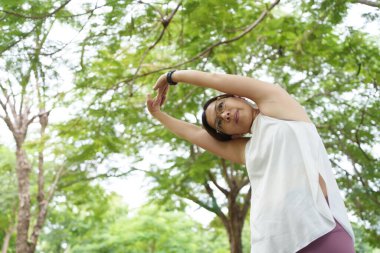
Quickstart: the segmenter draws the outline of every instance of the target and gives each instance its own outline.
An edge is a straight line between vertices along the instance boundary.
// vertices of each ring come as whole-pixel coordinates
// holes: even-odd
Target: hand
[[[163,98],[162,97],[157,95],[154,99],[151,98],[151,94],[148,94],[146,100],[146,102],[148,110],[152,116],[153,116],[157,115],[155,114],[161,112],[161,106],[163,102]]]
[[[168,92],[169,85],[167,81],[167,77],[165,76],[168,74],[163,74],[157,79],[156,83],[153,88],[156,92],[158,89],[158,93],[157,97],[163,97],[163,100],[162,105],[164,101],[165,101],[167,92]]]
[[[151,98],[151,94],[147,94],[147,99],[146,101],[149,112],[154,116],[155,114],[156,113],[161,111],[161,107],[164,103],[166,99],[166,95],[168,91],[169,85],[166,78],[166,74],[162,74],[157,80],[156,83],[153,88],[153,89],[157,91],[158,89],[158,93],[154,99]]]

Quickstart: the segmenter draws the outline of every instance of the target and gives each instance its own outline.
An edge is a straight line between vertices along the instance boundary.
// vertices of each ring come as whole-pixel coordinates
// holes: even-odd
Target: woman
[[[252,189],[251,226],[251,252],[260,253],[350,253],[354,252],[353,241],[354,237],[344,204],[332,172],[327,154],[315,127],[310,120],[302,106],[280,87],[272,84],[250,78],[235,75],[208,73],[190,70],[171,71],[159,77],[154,87],[158,94],[153,100],[148,94],[147,105],[150,113],[173,133],[214,154],[237,163],[246,165]],[[226,94],[209,100],[205,105],[202,120],[204,128],[176,119],[161,111],[160,109],[165,100],[169,85],[174,85],[180,82],[217,90]],[[254,106],[247,99],[254,101],[258,107]],[[243,137],[248,133],[252,134],[251,138]]]

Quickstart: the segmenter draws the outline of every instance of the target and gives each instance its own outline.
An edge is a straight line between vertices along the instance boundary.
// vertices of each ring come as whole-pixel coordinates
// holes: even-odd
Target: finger
[[[153,105],[156,106],[160,105],[161,101],[161,96],[156,96],[154,100]]]
[[[153,102],[154,102],[151,97],[151,94],[148,94],[147,96],[147,100],[146,100],[148,107],[152,108],[153,106]]]
[[[147,94],[146,99],[147,102],[153,100],[151,98],[151,94]]]
[[[166,102],[167,95],[166,97],[169,88],[168,84],[164,89],[161,96],[162,98],[161,105],[164,104],[165,100]]]
[[[165,95],[163,96],[162,97],[160,105],[161,107],[163,105],[166,99],[166,96]]]
[[[158,97],[162,96],[162,88],[159,88],[157,91],[156,97]]]
[[[165,85],[166,77],[165,73],[164,75],[161,75],[158,79],[156,83],[153,88],[155,90],[156,90],[162,86],[163,85]]]
[[[160,105],[162,104],[162,96],[160,96],[159,98],[158,96],[157,105],[161,106]]]
[[[156,82],[153,88],[153,90],[157,90],[160,86],[161,84],[160,77]]]
[[[158,100],[158,105],[161,105],[163,101],[163,97],[161,95]]]
[[[166,85],[163,91],[163,95],[167,95],[166,94],[168,91],[169,85]]]
[[[159,96],[165,96],[168,90],[168,85],[166,84],[165,86],[160,88],[159,91]]]
[[[165,91],[164,93],[165,89],[166,88],[162,87],[160,88],[159,88],[158,92],[158,96],[160,96],[165,95]]]

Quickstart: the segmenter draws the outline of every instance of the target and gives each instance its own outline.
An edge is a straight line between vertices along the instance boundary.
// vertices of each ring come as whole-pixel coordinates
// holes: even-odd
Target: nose
[[[221,115],[221,116],[224,120],[228,122],[228,120],[229,122],[231,118],[231,114],[229,110],[225,110]]]

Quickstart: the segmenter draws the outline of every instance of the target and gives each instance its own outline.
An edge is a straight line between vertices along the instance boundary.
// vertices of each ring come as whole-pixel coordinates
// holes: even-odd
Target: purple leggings
[[[336,226],[333,230],[312,242],[307,246],[296,253],[355,253],[353,241],[351,237],[335,218]]]
[[[333,230],[312,242],[307,246],[296,253],[355,253],[353,241],[350,236],[338,222],[335,218],[336,226]]]

